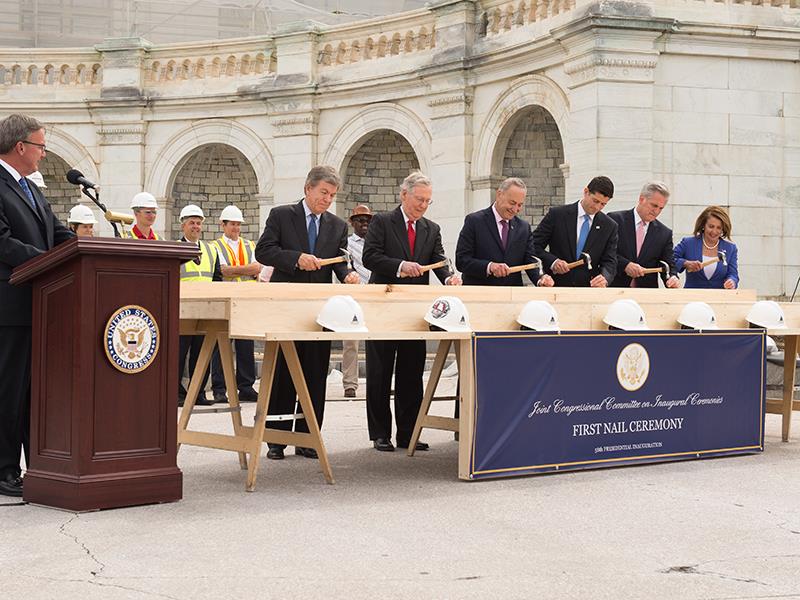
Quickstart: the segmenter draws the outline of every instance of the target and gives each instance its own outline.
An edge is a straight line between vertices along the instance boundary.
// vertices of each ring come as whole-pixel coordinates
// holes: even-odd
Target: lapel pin
[[[600,229],[600,226],[598,225],[594,228],[598,230]]]

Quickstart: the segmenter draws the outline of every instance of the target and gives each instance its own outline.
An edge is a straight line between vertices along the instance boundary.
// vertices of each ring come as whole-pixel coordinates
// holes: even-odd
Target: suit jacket
[[[456,267],[462,274],[464,285],[522,286],[522,273],[515,273],[503,278],[487,276],[487,268],[490,262],[506,264],[512,266],[532,263],[534,258],[533,243],[530,224],[516,216],[509,221],[507,248],[503,250],[493,210],[489,207],[466,216],[463,227],[459,235],[456,250]],[[526,271],[535,285],[540,275],[536,269]]]
[[[270,211],[265,228],[256,246],[255,255],[257,261],[262,264],[274,267],[270,282],[318,283],[331,283],[333,272],[340,281],[344,281],[349,271],[345,263],[337,263],[323,267],[315,271],[305,271],[298,268],[297,263],[301,253],[309,253],[307,221],[302,200],[294,204],[275,207]],[[331,258],[342,255],[341,248],[347,248],[347,223],[332,213],[324,212],[320,216],[314,254],[319,258]]]
[[[32,307],[31,285],[10,285],[9,280],[13,269],[59,244],[72,238],[74,234],[55,217],[43,194],[35,184],[28,180],[28,184],[37,204],[37,210],[33,209],[25,193],[7,170],[0,165],[0,326],[30,326]]]
[[[577,203],[554,207],[550,209],[533,233],[535,255],[542,259],[546,272],[551,274],[556,286],[588,287],[590,280],[601,273],[610,284],[616,276],[616,253],[618,237],[617,223],[602,212],[595,214],[583,251],[591,255],[592,271],[588,270],[584,264],[562,275],[552,273],[551,266],[557,258],[570,262],[576,261],[577,232],[577,219],[578,212]],[[549,252],[544,250],[549,246]]]
[[[416,222],[415,250],[412,256],[409,246],[407,228],[399,206],[393,211],[378,213],[371,220],[365,241],[363,256],[363,263],[366,268],[371,270],[370,283],[389,284],[409,284],[424,285],[430,283],[429,272],[415,278],[402,278],[396,276],[402,261],[416,262],[421,265],[432,264],[445,259],[439,225],[423,217]],[[433,270],[442,283],[452,274],[446,266]]]
[[[718,249],[726,253],[727,266],[720,262],[716,263],[716,268],[710,280],[706,276],[704,270],[691,273],[687,271],[685,288],[698,288],[723,289],[725,279],[732,279],[739,288],[737,246],[729,241],[720,238]],[[679,272],[684,271],[684,264],[686,260],[704,260],[708,258],[702,256],[702,236],[692,236],[683,238],[675,247],[674,252],[675,263]]]
[[[629,262],[634,262],[645,268],[662,267],[660,260],[665,262],[670,266],[667,274],[650,274],[637,278],[636,283],[637,287],[646,288],[658,288],[658,276],[660,275],[665,283],[670,276],[677,276],[674,260],[672,230],[656,219],[648,225],[646,234],[639,254],[636,253],[635,210],[629,210],[612,212],[607,215],[618,224],[617,271],[616,276],[611,285],[615,287],[630,287],[631,279],[624,271]]]

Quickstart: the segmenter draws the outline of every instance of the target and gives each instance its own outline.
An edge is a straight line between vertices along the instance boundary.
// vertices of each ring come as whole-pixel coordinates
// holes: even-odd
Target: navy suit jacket
[[[584,264],[562,275],[552,273],[551,266],[557,258],[573,263],[576,259],[578,202],[572,204],[554,207],[550,209],[533,233],[535,255],[542,259],[546,272],[552,275],[556,286],[588,287],[590,280],[599,274],[603,275],[609,284],[613,281],[616,275],[616,255],[618,236],[618,227],[616,222],[600,211],[594,215],[590,231],[583,250],[591,256],[592,270],[588,270]],[[549,251],[544,250],[549,246]]]
[[[639,255],[636,251],[635,209],[630,210],[610,212],[608,216],[618,223],[617,267],[617,274],[611,285],[615,287],[630,287],[631,279],[624,271],[629,262],[634,262],[645,268],[662,267],[660,260],[665,262],[670,266],[667,274],[649,274],[636,279],[637,287],[644,288],[658,288],[658,276],[660,275],[665,283],[669,277],[677,275],[674,260],[672,230],[656,219],[648,225],[646,234]]]
[[[315,271],[307,271],[297,268],[297,261],[302,253],[310,253],[308,241],[308,227],[302,200],[294,204],[275,207],[270,211],[265,228],[256,246],[255,255],[257,261],[262,264],[274,267],[270,282],[316,283],[331,283],[333,272],[340,281],[344,281],[349,271],[345,263],[337,263],[323,267]],[[347,248],[348,225],[340,218],[326,211],[320,215],[314,255],[320,258],[331,258],[342,255],[341,248]]]
[[[739,288],[737,246],[729,241],[720,238],[718,249],[726,253],[727,266],[720,262],[716,263],[716,268],[710,280],[706,276],[704,270],[693,272],[687,272],[685,286],[687,288],[723,289],[725,279],[732,279]],[[674,254],[676,266],[679,272],[684,271],[684,264],[686,260],[694,260],[703,261],[710,257],[702,257],[702,236],[691,236],[683,238],[675,247]]]
[[[412,261],[424,265],[436,263],[445,259],[439,225],[423,217],[416,222],[414,252],[412,256],[409,246],[407,228],[399,205],[394,211],[378,213],[372,218],[366,235],[363,253],[363,265],[372,272],[368,283],[391,284],[407,284],[424,285],[430,282],[429,272],[414,278],[407,277],[403,278],[397,277],[397,272],[402,261]],[[433,271],[443,284],[452,273],[445,266]]]
[[[43,194],[35,184],[28,180],[28,185],[37,203],[37,211],[32,207],[24,191],[5,168],[0,165],[0,326],[31,326],[32,303],[31,288],[30,284],[10,285],[9,280],[13,269],[59,244],[72,238],[74,234],[55,217]]]
[[[487,276],[487,268],[490,262],[506,264],[512,266],[532,263],[534,258],[532,233],[530,224],[516,216],[509,221],[507,248],[503,249],[493,210],[489,207],[466,216],[463,227],[459,235],[456,250],[456,267],[462,274],[464,285],[476,285],[519,286],[523,284],[521,273],[515,273],[503,278]],[[537,269],[532,269],[526,271],[534,284],[538,281],[539,274]]]

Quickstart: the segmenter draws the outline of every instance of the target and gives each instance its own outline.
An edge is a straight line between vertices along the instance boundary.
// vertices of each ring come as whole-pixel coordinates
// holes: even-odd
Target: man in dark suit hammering
[[[297,203],[275,207],[271,210],[263,233],[256,247],[255,256],[259,263],[274,267],[270,282],[317,283],[331,283],[332,271],[341,282],[352,284],[359,283],[358,275],[343,263],[321,266],[320,259],[341,256],[341,249],[347,247],[348,228],[346,222],[328,211],[341,185],[340,175],[332,166],[316,166],[309,171],[304,186],[304,197]],[[317,420],[321,429],[323,422],[327,375],[331,348],[330,341],[296,342],[297,350]],[[270,415],[284,415],[293,413],[297,393],[282,352],[278,358],[269,409]],[[268,459],[278,460],[284,458],[284,445],[269,444]],[[318,458],[314,448],[297,447],[296,453],[307,458]],[[292,421],[269,422],[267,427],[287,430],[291,428]],[[305,420],[298,420],[296,426],[297,431],[309,431]]]
[[[56,218],[40,189],[25,177],[38,170],[40,161],[46,154],[44,125],[34,118],[18,114],[13,114],[0,121],[0,494],[11,496],[22,496],[23,488],[20,464],[21,449],[25,452],[26,462],[29,456],[29,438],[32,301],[30,285],[12,286],[9,282],[12,269],[73,237],[73,233]]]
[[[490,207],[467,215],[458,239],[456,250],[456,268],[462,272],[465,285],[521,286],[523,282],[521,272],[508,272],[511,267],[532,264],[535,259],[530,223],[520,218],[518,214],[523,208],[527,191],[524,181],[514,176],[503,181],[497,189],[495,201]],[[535,285],[549,287],[553,285],[552,277],[535,269],[528,269],[528,276]]]

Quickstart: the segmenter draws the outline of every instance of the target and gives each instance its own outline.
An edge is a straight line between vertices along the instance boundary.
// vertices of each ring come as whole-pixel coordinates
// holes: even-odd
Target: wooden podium
[[[75,511],[83,511],[179,500],[182,496],[182,474],[176,465],[177,365],[179,338],[179,264],[198,256],[197,247],[183,243],[102,238],[75,238],[13,270],[12,284],[31,283],[33,293],[30,463],[24,479],[24,501]]]

